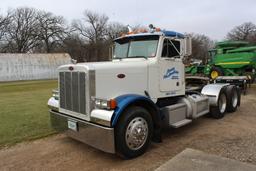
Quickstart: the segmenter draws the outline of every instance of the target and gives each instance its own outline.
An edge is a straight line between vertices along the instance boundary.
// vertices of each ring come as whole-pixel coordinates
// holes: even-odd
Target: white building
[[[61,65],[70,63],[71,58],[69,54],[65,53],[61,53],[41,54],[16,54],[0,53],[0,82],[5,81],[28,80],[51,79],[56,79],[57,77],[57,67]]]

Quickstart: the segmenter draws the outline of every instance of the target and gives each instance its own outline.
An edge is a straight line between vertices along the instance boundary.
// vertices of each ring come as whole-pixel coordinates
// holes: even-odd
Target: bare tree
[[[78,34],[73,34],[75,33],[71,34],[70,34],[64,39],[63,44],[63,50],[71,55],[73,59],[75,59],[79,62],[83,62],[88,61],[90,60],[86,59],[88,50],[87,51],[86,45],[84,41],[85,40],[82,40]]]
[[[108,18],[107,16],[103,14],[99,14],[91,11],[85,11],[84,14],[85,19],[84,17],[82,20],[83,21],[79,20],[73,22],[73,28],[78,31],[81,35],[88,39],[92,43],[96,43],[99,41],[104,40],[105,37],[107,32],[106,33],[107,27]]]
[[[113,40],[118,37],[123,33],[127,33],[128,31],[128,30],[127,26],[124,25],[120,23],[116,22],[111,22],[113,23],[109,23],[107,27],[107,37],[109,40]]]
[[[62,16],[55,16],[51,13],[42,11],[40,11],[36,17],[38,23],[39,39],[39,40],[43,41],[44,47],[44,51],[48,53],[53,51],[55,46],[61,45],[62,42],[65,38],[67,34],[67,30],[64,19]]]
[[[227,35],[227,39],[230,40],[239,40],[252,42],[256,42],[256,25],[251,22],[247,22],[242,24],[238,26],[237,26],[230,31]]]
[[[5,52],[4,49],[4,48],[6,45],[6,41],[5,37],[8,30],[8,27],[10,23],[10,19],[9,14],[8,12],[5,16],[1,15],[0,16],[0,52]]]
[[[96,60],[103,59],[105,55],[106,54],[103,54],[104,42],[106,40],[107,28],[108,17],[107,16],[103,14],[99,14],[91,11],[85,11],[84,14],[84,18],[81,20],[77,20],[73,22],[72,26],[74,31],[77,31],[83,38],[87,40],[90,45],[89,51],[90,51],[89,55],[95,58],[90,60]]]
[[[8,51],[12,52],[25,53],[30,51],[35,47],[38,45],[38,23],[35,16],[36,16],[36,10],[32,8],[17,8],[17,9],[9,11],[10,13],[10,17],[11,23],[9,24],[8,31],[6,35],[6,38],[8,42],[8,46],[7,47]]]
[[[6,33],[8,28],[8,26],[10,23],[10,17],[8,12],[6,16],[4,16],[0,15],[0,41],[2,41],[2,39]]]
[[[214,41],[212,40],[208,37],[204,35],[200,34],[190,33],[191,34],[187,34],[192,38],[192,58],[197,59],[201,59],[204,64],[206,63],[208,58],[209,58],[209,54],[208,51],[212,48],[214,47]]]

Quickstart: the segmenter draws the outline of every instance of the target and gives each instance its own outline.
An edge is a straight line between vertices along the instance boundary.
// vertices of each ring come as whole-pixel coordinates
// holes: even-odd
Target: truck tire
[[[218,119],[223,118],[225,114],[227,105],[227,96],[225,91],[224,90],[223,88],[220,92],[217,102],[217,106],[211,106],[210,109],[210,114],[213,118]]]
[[[146,150],[150,143],[152,137],[153,129],[153,124],[151,116],[147,110],[141,107],[137,106],[133,106],[131,107],[130,107],[126,110],[124,112],[119,120],[115,129],[115,139],[117,154],[118,154],[127,159],[136,157],[142,155]]]
[[[219,76],[223,76],[224,74],[222,70],[218,67],[213,66],[210,72],[209,78],[210,76],[211,79],[215,79]]]
[[[240,106],[241,100],[241,87],[237,87],[238,95],[238,106]]]
[[[234,112],[236,111],[240,100],[239,99],[240,95],[239,97],[239,92],[236,86],[232,85],[228,86],[227,86],[226,90],[227,98],[227,112]]]

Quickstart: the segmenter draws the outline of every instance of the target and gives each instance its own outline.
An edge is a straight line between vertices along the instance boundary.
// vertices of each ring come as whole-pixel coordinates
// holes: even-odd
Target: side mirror
[[[191,55],[192,53],[192,41],[191,37],[185,37],[184,40],[184,56],[186,57]]]

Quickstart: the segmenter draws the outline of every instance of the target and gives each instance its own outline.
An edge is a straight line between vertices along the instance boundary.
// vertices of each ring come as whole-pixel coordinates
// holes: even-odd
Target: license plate
[[[77,131],[78,130],[77,127],[77,122],[68,120],[68,128],[72,130]]]

